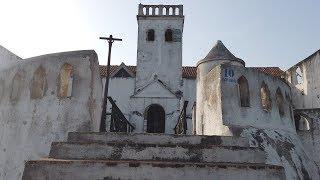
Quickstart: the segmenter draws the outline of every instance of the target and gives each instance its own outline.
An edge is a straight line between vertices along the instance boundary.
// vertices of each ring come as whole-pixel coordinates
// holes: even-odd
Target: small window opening
[[[284,99],[281,91],[279,87],[276,91],[276,101],[277,103],[280,116],[283,117],[285,115],[284,106]]]
[[[266,82],[262,82],[261,89],[260,88],[261,98],[261,103],[263,110],[268,111],[266,112],[270,112],[272,108],[271,103],[270,92],[268,86],[264,83]]]
[[[67,63],[65,63],[62,67],[60,71],[59,77],[58,92],[58,97],[63,98],[71,97],[72,93],[73,79],[73,66]]]
[[[164,7],[162,10],[162,14],[165,15],[166,15],[167,11],[168,10]]]
[[[169,9],[169,15],[173,15],[173,8],[171,6]]]
[[[297,85],[298,84],[303,84],[303,75],[302,71],[300,67],[297,67],[296,72]]]
[[[143,14],[146,15],[147,15],[146,12],[146,7],[144,7],[143,10]]]
[[[249,87],[247,79],[243,76],[241,76],[238,80],[238,85],[240,97],[240,103],[241,107],[249,107],[250,105],[250,100]]]
[[[46,89],[47,82],[46,81],[46,74],[45,69],[41,66],[40,65],[34,73],[33,78],[31,84],[31,90],[30,94],[32,99],[39,99],[43,97],[45,93]]]
[[[175,8],[175,15],[179,15],[179,8]]]
[[[299,114],[295,114],[294,117],[295,122],[296,130],[302,131],[306,131],[310,130],[311,127],[310,126],[309,120],[305,117],[304,116]]]
[[[151,7],[149,7],[149,15],[153,15],[153,8]]]
[[[155,31],[152,29],[151,29],[147,31],[147,41],[154,41],[155,39]]]
[[[165,41],[168,42],[172,42],[173,40],[173,34],[171,29],[167,29],[165,33]]]
[[[159,8],[158,7],[156,8],[155,9],[154,15],[159,15]]]

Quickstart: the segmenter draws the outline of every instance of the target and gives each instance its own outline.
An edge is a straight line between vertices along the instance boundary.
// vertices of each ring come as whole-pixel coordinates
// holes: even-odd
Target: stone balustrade
[[[139,8],[138,13],[139,16],[183,16],[183,5],[147,5],[139,4]]]

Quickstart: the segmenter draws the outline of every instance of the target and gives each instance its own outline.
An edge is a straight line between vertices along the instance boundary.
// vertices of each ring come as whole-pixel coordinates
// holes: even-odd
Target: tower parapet
[[[138,15],[139,16],[183,16],[183,5],[147,5],[139,4]]]

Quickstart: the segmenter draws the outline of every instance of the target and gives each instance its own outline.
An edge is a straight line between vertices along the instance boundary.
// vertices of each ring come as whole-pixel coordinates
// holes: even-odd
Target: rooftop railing
[[[147,5],[139,4],[139,8],[138,13],[139,16],[183,16],[183,5]]]

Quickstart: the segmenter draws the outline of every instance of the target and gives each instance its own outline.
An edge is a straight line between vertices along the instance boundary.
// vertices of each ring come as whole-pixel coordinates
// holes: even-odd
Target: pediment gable
[[[132,97],[149,98],[155,98],[153,97],[160,98],[177,98],[177,97],[174,92],[173,92],[164,84],[160,80],[156,79],[155,80],[151,82],[136,92]]]
[[[130,77],[133,78],[134,76],[134,75],[128,68],[124,63],[120,63],[122,64],[111,74],[111,77],[117,77],[126,78]]]

